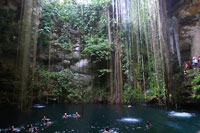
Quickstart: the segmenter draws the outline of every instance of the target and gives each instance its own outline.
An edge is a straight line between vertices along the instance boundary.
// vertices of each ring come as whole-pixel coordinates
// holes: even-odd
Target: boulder
[[[69,67],[71,62],[68,60],[63,60],[63,62],[64,68],[68,68]]]
[[[69,54],[65,54],[64,56],[64,60],[69,60],[69,61],[73,60],[73,54],[71,53]]]
[[[75,73],[72,75],[74,76],[73,80],[73,84],[76,86],[74,87],[87,86],[92,83],[93,79],[94,78],[90,75]]]
[[[62,71],[63,69],[64,71],[64,67],[62,63],[57,63],[59,64],[55,64],[51,65],[50,69],[51,67],[51,71],[58,72]]]
[[[87,74],[91,71],[89,71],[90,68],[89,63],[87,59],[82,59],[80,60],[74,65],[69,68],[75,73],[78,73]]]
[[[57,51],[51,53],[51,58],[50,56],[51,60],[52,63],[57,63],[62,62],[62,61],[64,58],[64,53],[61,51],[55,52]]]

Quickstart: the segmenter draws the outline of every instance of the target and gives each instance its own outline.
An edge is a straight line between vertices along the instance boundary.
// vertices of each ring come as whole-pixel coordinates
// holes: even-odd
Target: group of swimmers
[[[72,115],[68,115],[67,113],[64,113],[63,118],[65,118],[65,119],[71,116],[74,118],[79,118],[80,116],[80,115],[77,111],[76,113]],[[33,126],[31,123],[28,127],[29,132],[33,133],[37,133],[38,132],[37,127],[33,127]],[[47,125],[48,126],[52,124],[52,123],[48,117],[47,119],[45,115],[42,119],[44,123],[44,125]],[[20,129],[16,128],[13,126],[11,126],[9,130],[12,132],[20,132]]]
[[[72,115],[68,115],[67,113],[64,113],[63,118],[74,117],[75,118],[79,118],[80,116],[80,115],[77,111],[76,113]]]
[[[20,130],[19,129],[14,127],[15,126],[11,126],[10,131],[13,132],[20,132]]]
[[[37,127],[33,127],[31,123],[28,128],[29,128],[29,132],[37,133]]]
[[[63,118],[68,119],[66,118],[73,116],[71,117],[79,118],[80,116],[81,115],[77,112],[73,115],[69,115],[66,113],[64,113]],[[28,127],[29,131],[29,132],[33,133],[37,133],[38,129],[37,131],[37,127],[33,127],[31,123]],[[50,125],[52,122],[51,123],[49,118],[45,118],[47,117],[45,115],[42,120],[43,120],[45,125]],[[18,129],[14,128],[14,125],[13,127],[12,125],[10,130],[14,132],[18,132],[20,132],[16,130]],[[103,133],[110,133],[110,129],[108,128],[107,127]],[[148,121],[147,120],[146,127],[150,128],[148,127],[151,127],[151,123]],[[128,105],[128,108],[132,108],[132,106],[130,105]]]

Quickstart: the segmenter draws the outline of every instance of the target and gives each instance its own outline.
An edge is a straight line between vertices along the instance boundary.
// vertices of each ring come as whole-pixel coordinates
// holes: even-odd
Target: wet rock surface
[[[180,10],[179,10],[178,14],[179,22],[180,26],[179,27],[180,45],[181,53],[183,56],[183,61],[186,61],[191,59],[191,57],[195,56],[200,54],[200,43],[199,45],[200,37],[200,2],[199,0],[195,0],[197,1],[191,3],[187,5],[185,5],[185,7]]]
[[[80,41],[75,41],[74,45],[73,43],[72,46],[72,50],[67,49],[69,48],[64,47],[64,45],[59,43],[54,43],[50,45],[52,46],[40,47],[39,46],[39,51],[40,51],[37,57],[40,64],[43,64],[43,68],[48,70],[49,68],[51,72],[59,72],[68,73],[73,76],[72,83],[72,87],[75,88],[80,88],[83,90],[84,90],[91,86],[94,78],[92,74],[91,73],[91,67],[87,58],[85,58],[81,57],[81,46]],[[49,90],[51,90],[56,87],[57,82],[53,81],[55,79],[50,79],[49,86]]]

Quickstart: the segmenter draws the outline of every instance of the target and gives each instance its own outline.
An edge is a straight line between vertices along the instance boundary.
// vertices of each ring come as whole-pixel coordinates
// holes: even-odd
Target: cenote
[[[200,129],[200,112],[183,110],[167,110],[149,106],[143,105],[136,105],[129,109],[126,105],[87,104],[56,104],[54,105],[48,105],[41,108],[33,107],[32,111],[20,113],[21,112],[11,109],[5,108],[1,108],[0,115],[1,119],[0,123],[0,127],[2,132],[8,129],[12,125],[21,130],[21,132],[28,132],[28,125],[32,123],[33,127],[38,127],[38,132],[47,132],[86,133],[99,133],[104,132],[105,128],[109,128],[111,133],[129,133],[133,132],[138,133],[143,133],[147,132],[156,133],[197,133]],[[65,119],[62,117],[66,111],[69,114],[73,114],[78,111],[81,117],[77,118],[69,117]],[[52,123],[48,126],[44,125],[42,119],[44,115],[49,118]],[[151,127],[146,126],[147,121],[151,122]]]
[[[28,126],[37,127],[38,131],[33,132],[50,133],[102,133],[109,128],[111,133],[141,133],[145,132],[156,133],[200,133],[200,81],[200,0],[0,0],[0,121],[0,132],[9,132],[10,128],[16,132],[28,132]],[[75,112],[80,113],[80,117],[76,118]],[[68,114],[69,118],[63,118],[64,113]]]

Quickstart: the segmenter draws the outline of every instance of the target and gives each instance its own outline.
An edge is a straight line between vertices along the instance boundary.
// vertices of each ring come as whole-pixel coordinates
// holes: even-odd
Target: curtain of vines
[[[168,82],[170,70],[169,54],[168,45],[167,19],[165,5],[164,1],[154,0],[126,0],[126,8],[127,8],[125,16],[124,23],[127,41],[126,40],[127,46],[126,44],[127,62],[126,66],[128,69],[128,76],[129,82],[133,84],[134,91],[138,91],[138,95],[143,95],[146,100],[146,95],[147,89],[151,88],[154,92],[154,96],[157,96],[160,105],[161,103],[161,97],[166,98],[166,93],[169,88]]]

